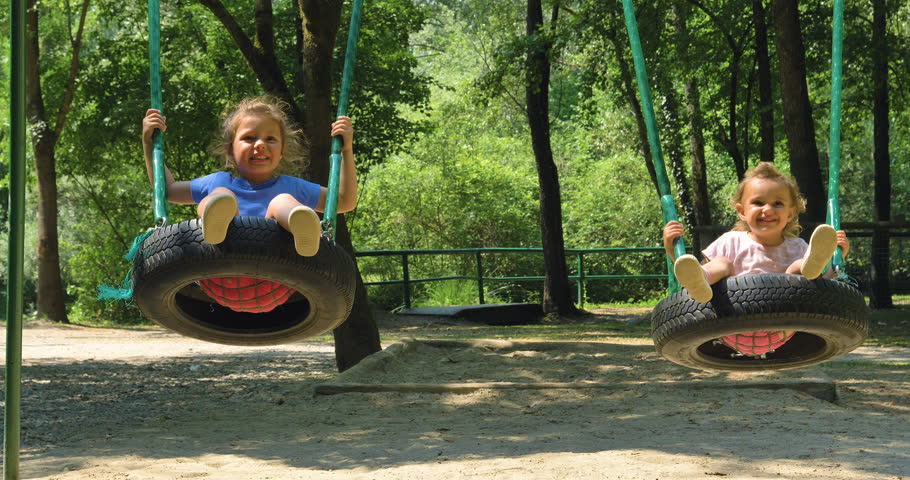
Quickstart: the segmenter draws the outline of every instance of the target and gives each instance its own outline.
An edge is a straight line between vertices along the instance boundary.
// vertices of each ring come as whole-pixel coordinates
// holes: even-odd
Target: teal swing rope
[[[670,221],[677,221],[678,217],[673,198],[670,194],[670,188],[665,166],[662,156],[646,69],[632,0],[622,0],[624,13],[647,130],[647,135],[657,176],[664,225]],[[834,0],[832,46],[832,99],[830,125],[828,201],[826,220],[835,230],[840,230],[839,189],[840,183],[840,131],[842,84],[842,58],[844,5],[843,0]],[[838,280],[850,280],[844,272],[844,260],[839,246],[831,263],[839,274]],[[670,293],[678,292],[680,288],[673,273],[672,264],[668,256],[667,261]],[[674,242],[674,252],[677,258],[685,253],[685,247],[681,237]]]
[[[836,230],[841,230],[839,201],[841,150],[840,145],[841,135],[840,128],[842,96],[842,78],[843,60],[842,56],[844,11],[844,0],[834,0],[832,32],[832,62],[831,103],[829,141],[829,167],[828,200],[826,222]],[[838,279],[843,279],[846,275],[842,250],[838,247],[831,263],[838,274]]]
[[[163,112],[162,103],[160,65],[160,0],[148,0],[149,58],[151,107]],[[346,116],[349,102],[349,95],[353,79],[357,44],[359,37],[363,6],[363,0],[353,0],[352,11],[337,112],[338,116]],[[339,135],[333,138],[324,220],[322,223],[325,236],[333,242],[337,219],[337,206],[342,158],[341,153],[343,141]],[[153,134],[154,210],[157,228],[169,224],[164,157],[164,134],[157,130]],[[111,299],[129,301],[133,297],[132,282],[132,269],[118,287],[99,286],[97,298],[102,300]],[[150,229],[135,238],[125,257],[131,263],[145,239],[150,236],[154,229]]]
[[[632,50],[633,58],[646,126],[648,139],[657,179],[664,224],[679,220],[674,200],[670,192],[670,186],[662,154],[654,112],[651,93],[632,0],[623,0],[624,16]],[[667,255],[668,281],[670,293],[678,292],[680,287],[673,272],[673,264]],[[674,253],[677,258],[686,253],[684,241],[680,236],[674,243]]]
[[[349,102],[349,94],[352,83],[361,21],[363,0],[354,0],[352,10],[341,85],[338,103],[337,116],[346,116]],[[326,234],[330,240],[334,240],[334,236],[336,224],[338,193],[342,158],[341,154],[343,139],[339,136],[333,138],[330,160],[330,169],[323,225]]]
[[[148,0],[149,59],[150,83],[150,98],[151,108],[156,109],[163,112],[160,69],[160,11],[159,0]],[[169,223],[164,156],[164,133],[156,129],[153,133],[152,139],[153,143],[154,210],[157,227],[163,227]]]

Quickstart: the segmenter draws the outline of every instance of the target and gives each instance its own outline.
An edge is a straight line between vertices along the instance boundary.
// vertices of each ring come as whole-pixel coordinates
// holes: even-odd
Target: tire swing
[[[296,253],[292,235],[271,219],[256,217],[235,217],[222,244],[212,245],[203,241],[201,220],[194,219],[171,225],[168,221],[164,168],[163,139],[160,130],[153,135],[155,210],[158,228],[137,237],[127,257],[132,260],[132,269],[125,282],[132,284],[118,290],[102,287],[100,298],[132,298],[146,318],[179,334],[214,343],[257,346],[290,343],[327,332],[343,323],[351,312],[356,282],[355,262],[334,240],[342,142],[340,136],[333,139],[329,182],[319,250],[314,257],[302,257]],[[160,29],[158,0],[149,0],[151,107],[161,110],[159,47]],[[363,0],[354,0],[337,116],[346,115]]]
[[[672,263],[667,259],[671,295],[658,304],[652,313],[652,335],[657,351],[666,359],[691,368],[719,371],[753,371],[798,368],[820,363],[847,353],[860,346],[869,333],[868,312],[863,295],[845,272],[843,257],[839,248],[831,263],[839,278],[809,280],[800,275],[764,274],[730,277],[712,286],[713,297],[707,304],[692,300],[675,279]],[[623,0],[624,14],[631,45],[650,147],[657,175],[664,224],[678,219],[661,153],[642,50],[631,0]],[[839,202],[840,128],[843,16],[843,1],[835,0],[832,58],[832,95],[829,179],[827,223],[840,230]],[[673,246],[677,257],[687,253],[680,237]]]

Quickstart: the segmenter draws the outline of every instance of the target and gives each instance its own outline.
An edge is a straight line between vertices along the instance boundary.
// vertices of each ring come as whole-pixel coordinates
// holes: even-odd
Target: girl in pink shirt
[[[805,202],[794,179],[781,173],[770,162],[762,162],[745,174],[730,202],[740,219],[734,228],[720,237],[703,251],[706,262],[701,265],[694,255],[683,255],[674,261],[675,276],[691,298],[702,303],[710,301],[713,295],[711,286],[726,277],[760,273],[778,273],[801,274],[810,280],[816,278],[824,272],[837,247],[841,246],[844,257],[849,252],[849,242],[845,233],[824,224],[818,226],[813,233],[808,244],[798,236],[801,228],[798,222],[798,213],[805,211]],[[665,250],[674,259],[673,241],[684,234],[683,226],[679,222],[671,221],[664,228],[663,235]]]

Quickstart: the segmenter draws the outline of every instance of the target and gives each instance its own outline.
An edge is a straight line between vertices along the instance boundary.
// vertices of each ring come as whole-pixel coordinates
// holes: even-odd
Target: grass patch
[[[620,302],[592,303],[586,303],[584,308],[591,310],[595,309],[612,308],[654,308],[664,298],[657,298],[653,299],[644,299],[632,301]]]
[[[872,345],[910,347],[910,300],[906,304],[898,305],[894,308],[885,310],[874,310],[870,312],[870,334],[865,343]]]

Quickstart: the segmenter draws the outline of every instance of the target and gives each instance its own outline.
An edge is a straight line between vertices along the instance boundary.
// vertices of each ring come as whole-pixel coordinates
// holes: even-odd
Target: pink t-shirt
[[[734,270],[734,276],[751,274],[770,273],[785,273],[787,268],[795,261],[803,257],[808,249],[808,244],[802,239],[798,237],[786,239],[783,243],[777,246],[767,247],[753,240],[746,231],[731,231],[725,233],[702,251],[704,257],[709,260],[720,256],[728,258],[733,264]]]

